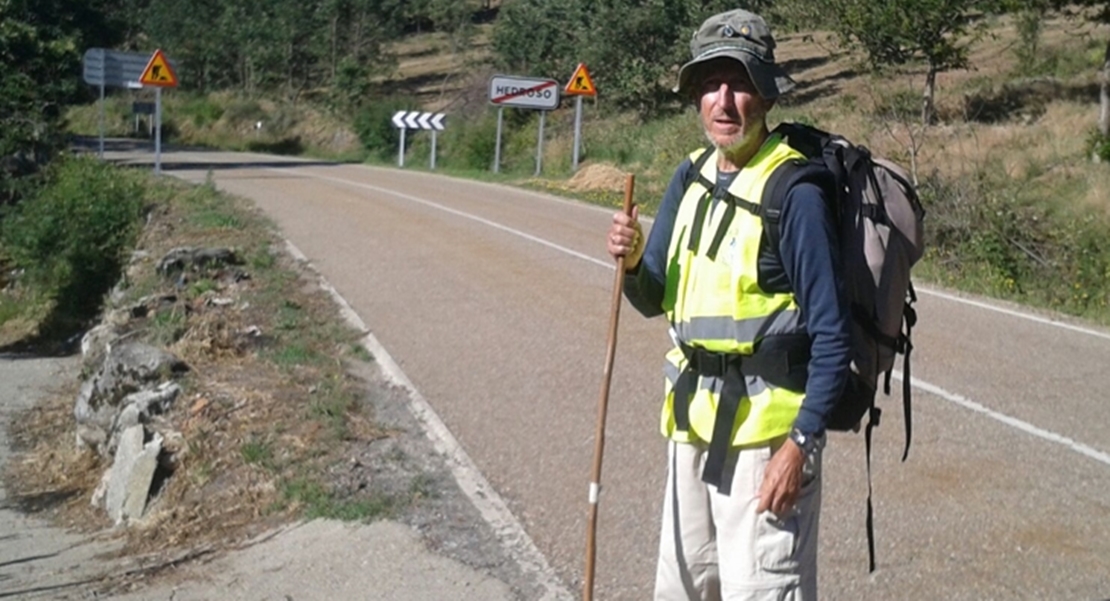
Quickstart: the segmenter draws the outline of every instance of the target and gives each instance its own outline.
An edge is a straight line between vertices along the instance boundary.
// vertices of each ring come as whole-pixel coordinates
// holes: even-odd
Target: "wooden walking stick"
[[[595,450],[592,477],[589,489],[589,509],[586,560],[583,601],[592,601],[593,596],[596,550],[596,533],[606,418],[609,392],[615,353],[624,276],[624,256],[617,259],[611,306],[607,353],[598,408],[598,417],[595,438]],[[623,209],[625,214],[631,215],[633,203],[634,175],[628,174],[626,181]]]

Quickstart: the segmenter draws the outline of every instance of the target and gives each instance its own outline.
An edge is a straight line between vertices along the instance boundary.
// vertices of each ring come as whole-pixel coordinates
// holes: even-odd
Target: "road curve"
[[[393,169],[296,161],[251,154],[171,152],[162,156],[165,173],[198,183],[208,177],[221,189],[253,200],[311,260],[369,327],[513,512],[552,567],[573,591],[580,586],[585,544],[587,494],[613,273],[602,244],[611,210],[508,187]],[[1110,599],[1110,431],[1105,397],[1110,385],[1110,332],[936,290],[921,293],[913,359],[914,438],[909,460],[901,464],[902,432],[900,392],[881,400],[885,419],[876,433],[873,463],[878,570],[868,575],[864,522],[867,488],[862,436],[833,434],[827,454],[820,571],[822,599]],[[665,446],[657,431],[662,356],[668,345],[663,321],[644,319],[624,305],[610,402],[598,541],[598,599],[639,600],[651,597]]]

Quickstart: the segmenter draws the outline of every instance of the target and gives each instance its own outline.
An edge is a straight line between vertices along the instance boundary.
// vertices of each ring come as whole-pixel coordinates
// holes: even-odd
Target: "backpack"
[[[827,426],[835,431],[857,430],[864,415],[868,415],[870,428],[878,424],[880,412],[873,404],[880,374],[884,376],[884,393],[890,395],[890,381],[896,355],[903,354],[903,394],[906,436],[902,460],[907,459],[911,436],[910,367],[911,331],[917,319],[913,304],[916,300],[910,276],[911,267],[921,258],[924,250],[923,222],[924,211],[906,171],[891,161],[873,156],[866,147],[854,145],[844,138],[803,124],[785,123],[773,130],[809,160],[785,164],[771,175],[762,200],[770,247],[777,252],[780,233],[777,221],[786,192],[795,184],[812,176],[815,170],[829,170],[837,193],[831,200],[837,220],[844,281],[853,317],[853,364],[849,383]]]
[[[890,382],[896,354],[903,354],[903,403],[905,438],[902,460],[907,459],[912,433],[910,355],[912,350],[911,331],[918,318],[912,304],[917,301],[910,277],[911,268],[921,257],[924,250],[923,223],[925,212],[906,171],[891,161],[873,156],[866,147],[854,145],[843,137],[801,124],[785,123],[774,129],[790,146],[804,155],[807,159],[788,162],[775,169],[764,188],[760,206],[741,201],[736,204],[759,215],[765,222],[759,262],[761,272],[768,263],[781,265],[779,253],[781,207],[789,189],[803,180],[821,185],[832,197],[829,201],[837,221],[844,282],[853,315],[852,334],[853,359],[848,383],[826,426],[831,431],[858,431],[865,415],[869,418],[864,432],[868,475],[867,526],[870,571],[875,570],[870,468],[872,429],[880,424],[881,411],[874,403],[880,375],[884,375],[884,393],[890,395]],[[696,178],[711,153],[708,148],[695,161],[689,180]]]

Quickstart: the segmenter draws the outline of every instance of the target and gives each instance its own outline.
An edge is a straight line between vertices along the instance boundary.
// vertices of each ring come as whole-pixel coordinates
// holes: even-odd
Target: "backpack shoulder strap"
[[[773,132],[782,135],[787,144],[804,155],[808,158],[814,158],[822,156],[823,151],[834,136],[828,132],[815,127],[798,123],[784,122],[775,127]]]
[[[685,175],[683,182],[683,191],[687,190],[696,179],[708,190],[713,190],[714,184],[706,179],[701,175],[702,170],[709,159],[713,154],[711,146],[705,146],[700,152]]]
[[[834,216],[838,216],[834,180],[833,176],[826,167],[815,159],[788,161],[773,170],[764,188],[761,202],[766,240],[772,252],[777,255],[781,238],[781,216],[786,197],[792,188],[801,183],[812,183],[822,188],[825,192]]]

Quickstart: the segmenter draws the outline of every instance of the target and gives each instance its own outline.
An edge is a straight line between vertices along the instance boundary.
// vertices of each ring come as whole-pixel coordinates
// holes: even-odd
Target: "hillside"
[[[925,71],[921,66],[873,75],[864,68],[861,56],[841,50],[830,33],[802,32],[779,35],[778,57],[800,86],[772,112],[771,121],[801,120],[840,133],[906,165],[918,176],[928,208],[929,253],[918,276],[934,283],[1052,308],[1110,323],[1106,282],[1110,274],[1110,249],[1103,240],[1110,225],[1110,170],[1091,159],[1091,142],[1098,116],[1098,74],[1110,28],[1056,15],[1045,21],[1031,57],[1018,52],[1023,42],[1012,19],[999,17],[971,49],[968,69],[940,73],[937,82],[937,123],[922,128],[919,118]],[[607,108],[603,80],[596,101],[587,101],[580,172],[570,173],[573,105],[568,99],[546,119],[543,177],[533,177],[537,118],[534,112],[509,110],[502,174],[521,183],[615,206],[619,202],[624,172],[637,174],[637,202],[651,213],[674,168],[688,150],[704,144],[691,111],[645,123],[630,114],[612,114]],[[459,154],[493,149],[474,142],[474,135],[493,136],[496,109],[483,104],[490,73],[484,34],[475,37],[475,45],[462,54],[433,53],[437,36],[412,37],[397,47],[399,81],[417,83],[417,98],[425,109],[446,111],[452,127],[440,137],[441,168],[470,176],[491,177],[480,160],[459,160]],[[429,148],[418,138],[409,145],[413,168],[421,168]]]
[[[837,132],[901,163],[916,174],[928,211],[929,254],[916,272],[933,283],[1039,305],[1110,323],[1110,249],[1103,240],[1110,225],[1110,170],[1091,160],[1098,109],[1098,73],[1110,27],[1056,15],[1044,21],[1034,51],[1029,51],[1011,18],[995,18],[969,54],[970,68],[938,74],[935,123],[922,128],[919,117],[925,72],[920,65],[874,75],[863,66],[862,56],[844,51],[828,32],[781,33],[778,56],[800,86],[771,113],[771,120],[798,120]],[[636,174],[636,202],[651,214],[676,166],[689,151],[705,144],[692,111],[684,109],[645,121],[635,114],[617,111],[607,99],[605,78],[597,78],[599,97],[585,101],[580,169],[572,173],[574,103],[568,100],[546,116],[541,175],[534,175],[539,123],[537,111],[509,109],[504,112],[500,173],[491,173],[497,133],[497,109],[488,103],[488,80],[495,73],[489,43],[493,23],[482,22],[469,37],[455,38],[443,33],[412,33],[386,49],[396,68],[374,81],[376,96],[352,114],[316,103],[216,94],[200,97],[168,93],[166,112],[171,141],[216,147],[396,164],[399,136],[389,119],[398,110],[444,111],[448,127],[437,136],[437,170],[461,176],[508,181],[616,207],[625,173]],[[427,169],[432,136],[415,130],[406,136],[406,169]],[[109,134],[124,135],[131,128],[130,99],[138,95],[126,92],[109,100]],[[95,134],[95,105],[71,112],[74,131]]]

